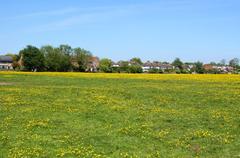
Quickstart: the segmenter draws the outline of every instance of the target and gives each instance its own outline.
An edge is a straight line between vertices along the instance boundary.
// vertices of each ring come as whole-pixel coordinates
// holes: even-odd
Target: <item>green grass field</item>
[[[0,157],[20,158],[41,157],[66,157],[70,158],[75,157],[153,157],[217,157],[228,158],[240,157],[240,76],[234,75],[151,75],[103,74],[59,73],[14,73],[0,72]]]

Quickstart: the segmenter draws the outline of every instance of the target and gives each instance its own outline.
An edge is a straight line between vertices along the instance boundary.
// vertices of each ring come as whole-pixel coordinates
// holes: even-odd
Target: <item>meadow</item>
[[[43,158],[62,157],[71,158],[75,157],[92,158],[116,158],[120,157],[131,158],[145,157],[149,158],[166,157],[220,157],[225,158],[240,157],[240,75],[169,75],[133,74],[106,74],[68,73],[39,73],[17,72],[0,72],[0,157],[19,158],[29,158],[38,157]]]

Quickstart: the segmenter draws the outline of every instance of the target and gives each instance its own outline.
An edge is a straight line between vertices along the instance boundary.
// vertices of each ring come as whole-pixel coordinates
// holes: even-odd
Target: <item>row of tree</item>
[[[75,71],[79,72],[94,71],[98,71],[110,73],[111,72],[120,72],[137,73],[141,73],[142,71],[141,65],[143,64],[140,58],[134,58],[129,61],[131,62],[125,61],[121,61],[121,68],[114,68],[112,60],[104,58],[99,61],[97,59],[97,67],[93,67],[91,59],[93,59],[93,56],[91,52],[86,50],[79,47],[77,48],[73,48],[68,45],[61,45],[58,47],[54,47],[49,45],[41,47],[40,49],[34,46],[28,46],[20,51],[18,55],[13,55],[13,67],[15,70],[32,71],[43,71],[60,72]],[[96,68],[93,71],[92,68]]]
[[[110,73],[112,72],[116,72],[121,73],[119,72],[130,73],[141,73],[143,72],[142,67],[143,62],[142,62],[140,58],[133,58],[129,61],[119,61],[118,63],[114,63],[111,59],[103,58],[105,59],[101,59],[99,65],[99,70],[102,72],[106,72]]]
[[[67,45],[61,45],[58,47],[53,47],[49,45],[41,47],[40,49],[36,47],[30,45],[25,48],[19,52],[19,54],[14,57],[14,69],[19,69],[27,71],[57,71],[61,72],[72,71],[78,71],[83,72],[87,70],[88,68],[88,62],[92,56],[92,54],[88,51],[84,49],[80,48],[72,48],[71,46]]]
[[[94,71],[109,72],[107,73],[114,72],[141,73],[143,70],[142,68],[144,64],[140,58],[133,58],[129,61],[119,61],[115,67],[114,62],[110,59],[105,58],[94,62],[98,62],[93,66],[94,58],[91,52],[81,48],[80,47],[74,48],[68,45],[60,45],[59,47],[55,47],[48,45],[38,48],[30,45],[20,51],[18,55],[13,55],[13,68],[26,71],[44,71],[59,72],[76,71],[80,72],[93,71],[94,67]],[[175,73],[187,73],[185,66],[188,65],[192,65],[195,66],[191,68],[191,71],[198,73],[205,73],[204,68],[202,62],[188,63],[184,63],[177,57],[172,63],[162,62],[162,64],[171,64],[174,68]],[[239,64],[239,59],[235,58],[230,60],[228,65],[224,59],[219,63],[211,62],[210,64],[214,66],[226,66],[226,65],[234,67],[236,69],[240,69]],[[157,69],[153,68],[148,71],[151,73],[161,73],[164,71]]]

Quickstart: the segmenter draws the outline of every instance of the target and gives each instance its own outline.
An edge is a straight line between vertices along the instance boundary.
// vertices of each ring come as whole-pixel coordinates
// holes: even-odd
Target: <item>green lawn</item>
[[[140,75],[61,73],[53,75],[49,73],[0,73],[0,157],[22,157],[26,158],[31,157],[103,157],[186,157],[216,157],[229,158],[240,157],[240,76],[234,75]]]

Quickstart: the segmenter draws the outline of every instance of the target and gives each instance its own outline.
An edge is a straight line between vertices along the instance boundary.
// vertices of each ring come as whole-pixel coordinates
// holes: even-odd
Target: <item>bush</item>
[[[149,73],[159,73],[159,70],[155,68],[153,68],[149,70]]]
[[[141,66],[134,65],[130,65],[132,66],[129,66],[128,71],[130,73],[142,73],[143,71]]]
[[[188,74],[191,73],[187,70],[184,70],[184,69],[180,71],[180,73],[184,74]]]

